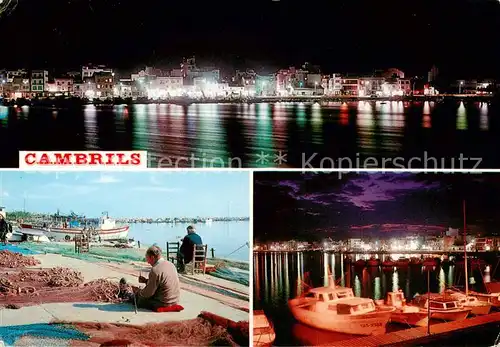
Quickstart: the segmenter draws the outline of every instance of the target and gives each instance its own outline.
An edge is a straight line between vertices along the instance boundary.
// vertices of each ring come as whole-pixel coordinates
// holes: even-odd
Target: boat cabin
[[[373,302],[368,300],[363,300],[363,298],[353,298],[355,299],[345,301],[347,302],[337,303],[336,308],[337,314],[342,315],[357,315],[369,313],[375,311],[375,306]]]
[[[307,298],[313,298],[321,302],[330,302],[340,300],[338,299],[354,298],[354,294],[351,288],[337,287],[334,288],[330,287],[322,287],[318,288],[314,288],[309,291],[305,296]]]
[[[433,297],[431,296],[429,305],[431,310],[440,310],[438,311],[454,310],[460,308],[459,302],[454,299],[450,297]],[[428,307],[428,298],[424,295],[418,295],[414,300],[415,304],[420,307],[427,309]]]
[[[451,298],[459,302],[460,304],[461,305],[474,304],[480,301],[475,297],[473,296],[466,296],[465,294],[461,293],[452,293],[450,294],[449,294]]]
[[[393,292],[388,292],[387,294],[386,301],[386,305],[391,306],[397,307],[401,307],[405,305],[406,304],[406,300],[404,296],[404,293],[400,290],[401,291]]]
[[[100,227],[101,230],[110,230],[116,228],[116,222],[114,219],[110,218],[107,216],[103,217],[102,216],[100,223],[101,224]]]

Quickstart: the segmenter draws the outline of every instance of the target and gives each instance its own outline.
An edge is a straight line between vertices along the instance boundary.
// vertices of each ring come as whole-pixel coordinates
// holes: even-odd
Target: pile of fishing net
[[[70,269],[57,267],[43,270],[39,269],[21,270],[17,269],[5,273],[1,273],[0,278],[0,305],[6,305],[10,307],[36,305],[42,303],[73,302],[122,302],[118,297],[119,289],[118,284],[107,280],[101,279],[85,283],[81,273]]]
[[[38,265],[41,263],[33,257],[29,256],[25,256],[21,254],[12,252],[7,250],[2,250],[0,253],[0,268],[19,268]]]
[[[62,322],[90,336],[89,342],[97,343],[103,346],[214,346],[249,346],[248,322],[239,322],[233,324],[239,324],[246,325],[246,335],[236,332],[228,326],[220,325],[200,315],[198,318],[184,321],[172,322],[153,323],[140,326],[136,325],[101,323]]]

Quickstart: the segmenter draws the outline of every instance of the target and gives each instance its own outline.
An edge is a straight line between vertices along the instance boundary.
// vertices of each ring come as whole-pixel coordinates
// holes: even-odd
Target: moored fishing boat
[[[372,257],[367,261],[367,266],[372,267],[378,267],[380,264],[380,260],[378,258]]]
[[[437,320],[448,321],[465,320],[469,314],[471,310],[460,306],[458,301],[450,297],[434,293],[418,295],[413,299],[413,304],[419,307],[422,311],[426,312],[430,308],[430,317]]]
[[[392,268],[393,267],[395,266],[395,261],[391,258],[393,257],[388,256],[388,258],[387,256],[383,262],[382,261],[382,266],[387,268],[388,267]]]
[[[96,227],[81,227],[80,223],[68,223],[66,222],[53,225],[46,223],[39,225],[24,223],[20,223],[21,231],[25,230],[38,231],[44,232],[49,238],[58,241],[70,241],[74,240],[75,236],[85,234],[90,235],[91,237],[105,241],[128,239],[129,225],[121,226],[117,226],[116,221],[107,215],[100,218],[99,225]]]
[[[385,333],[386,327],[394,308],[376,306],[372,299],[355,297],[351,288],[336,286],[331,275],[330,277],[329,286],[309,289],[305,294],[289,301],[289,307],[294,317],[300,322],[314,328],[343,333],[357,335],[372,335]]]
[[[7,240],[10,242],[26,242],[24,241],[45,243],[50,242],[50,240],[45,233],[37,230],[32,231],[28,229],[17,229],[12,231],[12,233],[7,233]]]
[[[388,292],[385,301],[381,300],[376,303],[380,306],[391,307],[395,308],[394,312],[391,313],[390,320],[391,323],[407,324],[413,326],[427,326],[428,322],[428,313],[423,311],[417,306],[412,305],[407,303],[403,292],[400,290],[396,292]]]
[[[253,323],[254,321],[253,330],[253,346],[257,346],[261,347],[268,346],[272,346],[273,343],[276,337],[275,331],[266,316],[263,310],[253,310]]]
[[[467,295],[463,292],[447,289],[444,294],[449,296],[453,299],[457,300],[461,307],[471,310],[471,314],[478,315],[486,315],[490,313],[492,306],[492,304],[486,301],[481,301],[476,297],[472,295]]]
[[[487,315],[490,311],[493,304],[489,302],[481,301],[476,297],[469,294],[469,280],[468,269],[471,264],[473,271],[475,267],[479,269],[481,268],[483,260],[475,258],[469,260],[467,255],[466,220],[466,211],[465,213],[466,206],[465,199],[463,202],[464,233],[463,237],[464,241],[464,254],[463,265],[465,276],[465,294],[459,291],[453,290],[448,290],[444,293],[453,298],[457,300],[461,306],[465,308],[470,309],[472,314],[479,315]]]
[[[396,262],[396,266],[402,268],[408,267],[410,263],[410,260],[406,258],[402,257],[400,257]]]

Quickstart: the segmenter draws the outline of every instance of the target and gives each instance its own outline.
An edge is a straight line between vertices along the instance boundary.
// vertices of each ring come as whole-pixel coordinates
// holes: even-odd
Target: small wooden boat
[[[402,268],[408,267],[410,263],[410,260],[406,258],[402,257],[400,257],[396,262],[396,266]]]
[[[396,264],[394,260],[389,256],[382,262],[382,266],[384,269],[389,268],[391,271],[395,264]]]
[[[478,315],[485,315],[489,314],[492,307],[492,303],[481,301],[476,297],[472,295],[467,295],[460,291],[458,291],[447,289],[444,294],[459,302],[460,306],[471,310],[471,314]]]
[[[374,258],[376,257],[371,257],[367,262],[367,266],[372,267],[378,267],[380,264],[380,259]]]
[[[351,288],[348,288],[336,286],[332,276],[329,276],[329,286],[310,289],[304,296],[300,296],[289,301],[289,307],[293,315],[296,320],[313,328],[348,334],[359,335],[372,335],[385,333],[387,324],[390,318],[391,314],[395,309],[390,307],[377,307],[372,299],[355,297]]]
[[[459,302],[453,298],[442,295],[441,294],[431,293],[429,301],[428,294],[417,295],[413,300],[413,304],[419,307],[422,311],[427,312],[429,305],[430,307],[430,313],[431,319],[446,321],[465,320],[468,316],[471,310],[460,306]]]
[[[476,297],[479,301],[488,303],[492,305],[492,307],[499,308],[500,308],[500,293],[482,293],[471,291],[470,290],[469,295]]]
[[[257,346],[262,347],[272,346],[276,336],[275,332],[265,313],[261,310],[254,310],[253,313],[253,346]]]
[[[379,306],[394,307],[395,311],[391,315],[390,322],[393,323],[405,324],[413,326],[427,326],[428,322],[428,313],[423,311],[417,306],[412,305],[406,303],[406,299],[404,297],[404,293],[400,290],[396,292],[388,292],[385,301],[381,300],[376,304],[381,305]]]

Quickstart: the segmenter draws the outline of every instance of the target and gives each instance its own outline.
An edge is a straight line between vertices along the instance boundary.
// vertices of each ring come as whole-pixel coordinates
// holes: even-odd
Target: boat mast
[[[466,204],[464,199],[463,201],[463,210],[464,230],[464,235],[463,233],[464,241],[464,256],[465,280],[465,293],[467,297],[468,295],[468,284],[469,280],[468,275],[468,266],[466,248],[467,243],[466,236]]]
[[[0,172],[0,206],[3,206],[3,193],[4,195],[3,188],[3,172]]]

